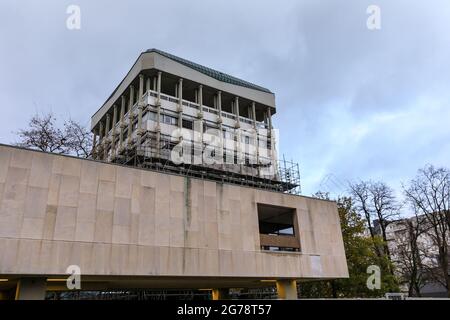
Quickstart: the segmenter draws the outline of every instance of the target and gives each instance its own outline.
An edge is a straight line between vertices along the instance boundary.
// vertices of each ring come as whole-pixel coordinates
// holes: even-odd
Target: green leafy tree
[[[304,298],[322,298],[359,297],[363,298],[368,297],[378,297],[383,296],[387,292],[393,292],[398,291],[397,282],[394,276],[389,271],[391,268],[389,259],[384,255],[380,256],[376,251],[375,248],[383,246],[383,241],[381,237],[373,237],[366,235],[365,220],[355,211],[351,197],[342,197],[337,200],[338,211],[340,219],[343,238],[349,272],[349,278],[345,279],[339,279],[328,281],[319,281],[303,282],[299,283],[300,296]],[[381,273],[381,283],[380,289],[370,290],[367,285],[367,279],[371,275],[367,273],[367,268],[372,265],[379,266]],[[321,193],[315,195],[324,198],[328,198],[328,195]]]

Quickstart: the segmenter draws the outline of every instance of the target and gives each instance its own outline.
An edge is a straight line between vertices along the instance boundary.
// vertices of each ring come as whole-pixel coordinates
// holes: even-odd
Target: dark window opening
[[[292,208],[276,206],[264,204],[257,204],[261,248],[264,250],[277,251],[300,251],[300,245],[297,221],[296,210]]]
[[[186,119],[182,119],[182,127],[188,129],[192,130],[193,128],[193,121]]]

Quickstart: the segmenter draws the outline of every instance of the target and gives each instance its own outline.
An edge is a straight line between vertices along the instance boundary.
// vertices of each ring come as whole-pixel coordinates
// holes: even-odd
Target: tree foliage
[[[397,201],[393,189],[391,188],[383,182],[362,181],[354,184],[350,184],[350,191],[355,203],[355,209],[365,218],[371,237],[374,238],[380,233],[383,241],[380,251],[378,247],[376,249],[378,255],[386,255],[389,260],[391,257],[387,236],[387,228],[390,223],[399,217],[399,212],[400,206]]]
[[[326,281],[322,281],[304,282],[300,283],[300,293],[301,297],[319,298],[332,297],[338,298],[341,297],[378,297],[382,296],[387,292],[398,291],[395,278],[390,272],[390,262],[385,255],[379,256],[374,248],[383,245],[383,240],[378,236],[370,237],[365,234],[366,227],[364,219],[360,215],[355,208],[351,197],[342,197],[337,199],[337,203],[345,251],[349,272],[349,278]],[[375,265],[380,267],[381,273],[381,289],[370,290],[367,286],[367,280],[369,276],[366,269],[371,265]]]

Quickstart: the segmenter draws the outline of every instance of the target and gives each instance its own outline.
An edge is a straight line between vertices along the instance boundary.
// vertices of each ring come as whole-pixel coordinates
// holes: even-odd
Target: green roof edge
[[[158,49],[153,48],[145,51],[145,53],[149,53],[154,52],[159,54],[184,65],[215,79],[223,82],[232,84],[253,89],[268,93],[273,94],[269,89],[259,86],[224,73],[201,65],[179,57],[168,53]]]

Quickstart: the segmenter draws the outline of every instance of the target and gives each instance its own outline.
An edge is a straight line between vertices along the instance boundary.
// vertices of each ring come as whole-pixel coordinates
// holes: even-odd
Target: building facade
[[[275,112],[274,94],[266,89],[154,49],[142,53],[127,75],[92,119],[94,138],[93,159],[83,159],[34,151],[8,146],[0,146],[0,290],[5,298],[13,291],[16,299],[43,298],[46,291],[67,290],[66,281],[68,270],[74,266],[81,272],[81,290],[107,290],[117,288],[190,288],[212,290],[214,298],[225,297],[228,288],[256,288],[274,284],[281,298],[297,298],[296,281],[349,277],[348,273],[337,208],[334,202],[296,195],[299,186],[298,167],[281,165],[276,153],[276,141],[273,134],[271,117]],[[200,149],[201,161],[194,159]]]
[[[428,219],[424,215],[420,215],[391,221],[386,227],[386,237],[391,259],[394,265],[394,270],[400,281],[400,289],[405,293],[409,292],[417,296],[428,297],[438,297],[442,298],[447,297],[447,290],[443,284],[445,282],[442,277],[438,262],[439,256],[439,249],[435,242],[434,231]],[[416,272],[416,280],[419,288],[411,288],[410,278],[412,272]],[[381,229],[379,221],[375,219],[374,224],[374,230],[377,235],[381,236]]]

